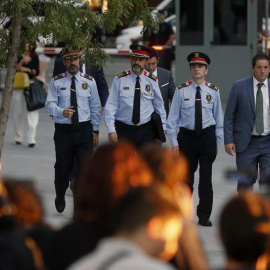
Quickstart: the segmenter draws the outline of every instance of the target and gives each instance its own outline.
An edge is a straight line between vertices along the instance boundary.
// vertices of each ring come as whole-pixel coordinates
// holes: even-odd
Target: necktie
[[[72,124],[78,124],[79,122],[78,115],[77,100],[76,95],[76,91],[75,78],[73,75],[72,79],[71,86],[70,92],[71,90],[71,105],[75,111],[72,116],[71,120]]]
[[[139,76],[137,76],[136,81],[135,88],[134,101],[133,110],[132,121],[136,126],[140,121],[140,87]]]
[[[198,136],[201,133],[202,129],[202,109],[201,98],[200,87],[198,86],[195,88],[197,89],[195,97],[195,132]]]
[[[263,113],[263,97],[262,93],[261,88],[263,84],[264,83],[258,83],[258,88],[256,98],[256,130],[259,135],[261,135],[264,131]]]

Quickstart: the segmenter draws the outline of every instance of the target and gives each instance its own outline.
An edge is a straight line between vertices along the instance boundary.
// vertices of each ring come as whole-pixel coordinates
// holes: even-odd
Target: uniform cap
[[[193,64],[197,63],[200,64],[209,65],[211,61],[209,57],[205,54],[201,52],[194,52],[188,55],[187,60],[190,63],[188,64]]]
[[[74,58],[81,57],[81,54],[79,50],[67,49],[63,52],[63,59],[70,59]]]
[[[141,45],[130,45],[131,52],[130,53],[131,56],[146,58],[149,58],[150,52],[149,48]]]

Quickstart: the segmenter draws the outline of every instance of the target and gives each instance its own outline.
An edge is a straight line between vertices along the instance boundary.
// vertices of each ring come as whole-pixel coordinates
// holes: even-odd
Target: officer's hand
[[[108,138],[109,142],[114,143],[116,143],[118,141],[117,134],[116,132],[111,132],[110,134],[109,132]]]
[[[95,133],[93,133],[93,147],[96,148],[98,146],[99,142],[99,134]]]
[[[177,155],[178,157],[179,155],[179,147],[177,146],[176,146],[172,147],[172,149],[173,153]]]
[[[235,154],[236,147],[235,149],[235,144],[233,143],[229,144],[225,144],[225,150],[227,153],[228,154],[232,156],[233,156],[234,152]]]
[[[74,106],[70,106],[70,107],[65,108],[63,112],[63,116],[66,118],[71,118],[73,114],[75,111],[73,108],[74,108]]]

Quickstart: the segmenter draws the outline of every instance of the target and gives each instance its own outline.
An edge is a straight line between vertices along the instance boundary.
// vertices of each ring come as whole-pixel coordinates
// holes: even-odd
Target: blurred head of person
[[[8,196],[8,193],[4,184],[2,180],[0,180],[0,233],[1,233],[6,230],[15,227],[16,223],[16,217],[15,219],[16,211],[17,211],[16,207],[11,201]]]
[[[243,191],[236,196],[230,199],[225,205],[221,213],[219,221],[219,228],[222,242],[225,248],[227,259],[227,267],[238,265],[238,267],[248,266],[254,266],[257,260],[264,252],[269,241],[270,227],[270,204],[269,199],[251,191]]]
[[[17,223],[24,226],[29,227],[34,226],[41,223],[43,219],[44,212],[41,200],[35,189],[32,181],[26,180],[18,180],[9,178],[5,178],[4,181],[10,199],[17,209],[16,216]]]
[[[184,216],[190,217],[193,212],[193,207],[191,195],[190,190],[186,184],[188,177],[188,163],[184,155],[180,152],[178,156],[173,153],[171,149],[165,148],[160,146],[156,144],[148,144],[141,149],[140,154],[144,159],[151,170],[154,176],[154,182],[167,186],[178,203]]]
[[[158,257],[166,261],[170,260],[176,253],[178,249],[178,242],[182,229],[182,221],[180,209],[168,189],[164,186],[152,186],[150,187],[143,187],[132,189],[128,192],[118,201],[113,209],[111,217],[114,225],[114,236],[122,238],[130,241],[141,247],[149,256]]]
[[[151,172],[144,161],[136,151],[135,147],[127,142],[121,142],[114,144],[109,144],[101,145],[94,153],[92,157],[90,153],[86,158],[80,170],[78,178],[75,183],[74,198],[74,220],[82,219],[88,221],[97,221],[107,217],[113,203],[120,197],[127,192],[130,188],[140,186],[147,186],[151,184],[153,177]]]

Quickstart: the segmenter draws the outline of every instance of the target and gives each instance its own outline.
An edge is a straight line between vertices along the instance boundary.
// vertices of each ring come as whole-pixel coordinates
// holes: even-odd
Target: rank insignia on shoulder
[[[127,76],[129,74],[125,71],[119,73],[116,75],[120,78]]]
[[[92,81],[93,77],[91,75],[87,74],[81,74],[81,76],[87,79]]]
[[[58,74],[60,75],[57,75],[53,77],[56,82],[56,80],[66,77],[62,74]]]
[[[191,81],[188,81],[183,83],[178,86],[178,90],[179,90],[190,85],[191,85]]]
[[[155,74],[150,73],[148,76],[149,78],[155,81],[157,80],[157,76],[153,75]]]
[[[219,90],[219,88],[213,84],[208,82],[205,82],[205,85],[214,90],[217,91]]]
[[[88,88],[88,84],[86,83],[82,83],[82,88],[85,90],[89,89]]]
[[[145,88],[145,89],[148,93],[150,90],[150,85],[148,83]]]

